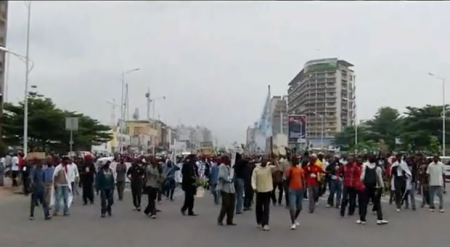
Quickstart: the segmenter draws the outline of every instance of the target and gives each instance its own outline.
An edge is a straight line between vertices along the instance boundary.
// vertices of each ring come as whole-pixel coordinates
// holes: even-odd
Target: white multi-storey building
[[[355,113],[356,109],[355,98],[355,75],[352,69],[353,65],[346,61],[335,58],[328,58],[308,61],[300,72],[289,84],[288,95],[288,114],[303,114],[307,115],[307,138],[309,142],[315,146],[323,145],[328,146],[336,133],[340,132],[344,128],[355,124]]]

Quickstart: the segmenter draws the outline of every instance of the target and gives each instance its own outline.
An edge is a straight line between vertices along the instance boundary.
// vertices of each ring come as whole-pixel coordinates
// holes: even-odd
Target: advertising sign
[[[289,115],[288,118],[288,137],[289,143],[298,143],[299,139],[306,139],[306,134],[307,116],[305,115]]]

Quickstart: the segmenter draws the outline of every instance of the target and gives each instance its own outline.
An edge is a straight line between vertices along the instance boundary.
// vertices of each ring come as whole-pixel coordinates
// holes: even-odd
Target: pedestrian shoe
[[[46,215],[44,219],[47,221],[47,220],[51,220],[51,216],[49,214],[47,217]]]
[[[216,223],[220,226],[221,226],[225,225],[221,222]]]
[[[440,214],[441,213],[444,213],[444,209],[439,209]]]
[[[329,208],[332,206],[329,204],[327,204],[326,207]]]
[[[151,219],[155,219],[156,217],[157,216],[153,214],[151,215],[150,216]]]
[[[429,211],[431,212],[435,212],[435,209],[430,208]]]
[[[101,218],[105,218],[105,214],[101,214]]]
[[[239,215],[243,213],[241,212],[236,212],[237,216],[239,213]]]
[[[401,211],[398,207],[396,210],[396,212],[400,212]]]
[[[230,226],[236,226],[238,224],[232,223],[228,223],[225,225]]]
[[[357,220],[356,223],[356,224],[365,225],[366,223],[366,221]]]
[[[270,229],[271,228],[267,225],[266,225],[264,226],[263,227],[263,231],[269,231]]]
[[[377,225],[384,225],[390,223],[386,220],[377,220],[376,224],[377,222]]]
[[[34,220],[34,216],[29,216],[29,220]]]
[[[290,229],[293,230],[295,230],[297,225],[295,224],[296,223],[292,224]]]

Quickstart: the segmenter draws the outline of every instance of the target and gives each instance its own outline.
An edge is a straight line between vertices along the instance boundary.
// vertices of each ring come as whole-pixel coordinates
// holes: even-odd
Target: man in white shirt
[[[78,185],[79,177],[79,173],[77,165],[75,163],[71,162],[68,166],[68,175],[69,181],[71,184],[72,190],[72,194],[74,197],[76,193],[78,193],[77,189]]]
[[[443,163],[439,161],[439,157],[435,156],[432,162],[428,165],[426,173],[428,174],[429,180],[429,187],[430,207],[430,211],[433,212],[435,211],[434,199],[435,195],[437,195],[439,199],[439,211],[443,213],[444,212],[443,205],[443,187],[445,180],[445,167]]]
[[[13,179],[12,184],[13,187],[17,187],[18,185],[18,176],[20,172],[19,169],[19,159],[17,155],[18,154],[14,154],[14,155],[11,159],[11,163],[12,179]]]

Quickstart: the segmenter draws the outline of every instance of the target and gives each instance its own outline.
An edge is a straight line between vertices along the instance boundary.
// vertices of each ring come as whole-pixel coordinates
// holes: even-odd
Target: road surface
[[[336,209],[325,208],[322,200],[314,214],[302,213],[299,219],[301,225],[295,231],[291,231],[288,213],[284,207],[271,207],[270,232],[263,232],[255,227],[254,210],[235,217],[236,226],[220,227],[216,225],[219,206],[213,206],[211,196],[207,192],[197,199],[195,211],[200,215],[196,217],[182,216],[179,211],[182,201],[180,192],[174,202],[165,201],[157,207],[162,210],[156,219],[149,219],[141,213],[132,210],[129,193],[127,193],[124,201],[116,203],[113,208],[113,218],[101,218],[98,197],[95,205],[81,206],[80,198],[76,198],[70,217],[57,217],[44,222],[41,209],[37,208],[35,221],[28,221],[29,199],[22,196],[16,196],[0,202],[1,217],[0,224],[0,246],[17,247],[39,246],[52,247],[78,247],[82,246],[103,247],[123,246],[130,247],[138,246],[173,247],[210,247],[255,246],[266,247],[281,246],[285,247],[312,246],[357,247],[368,245],[377,246],[411,247],[418,246],[447,246],[450,241],[450,234],[446,234],[450,218],[450,211],[445,213],[431,213],[426,209],[396,213],[393,206],[383,205],[386,218],[390,221],[389,225],[377,226],[373,215],[368,215],[368,224],[364,226],[354,224],[356,217],[340,218]]]

